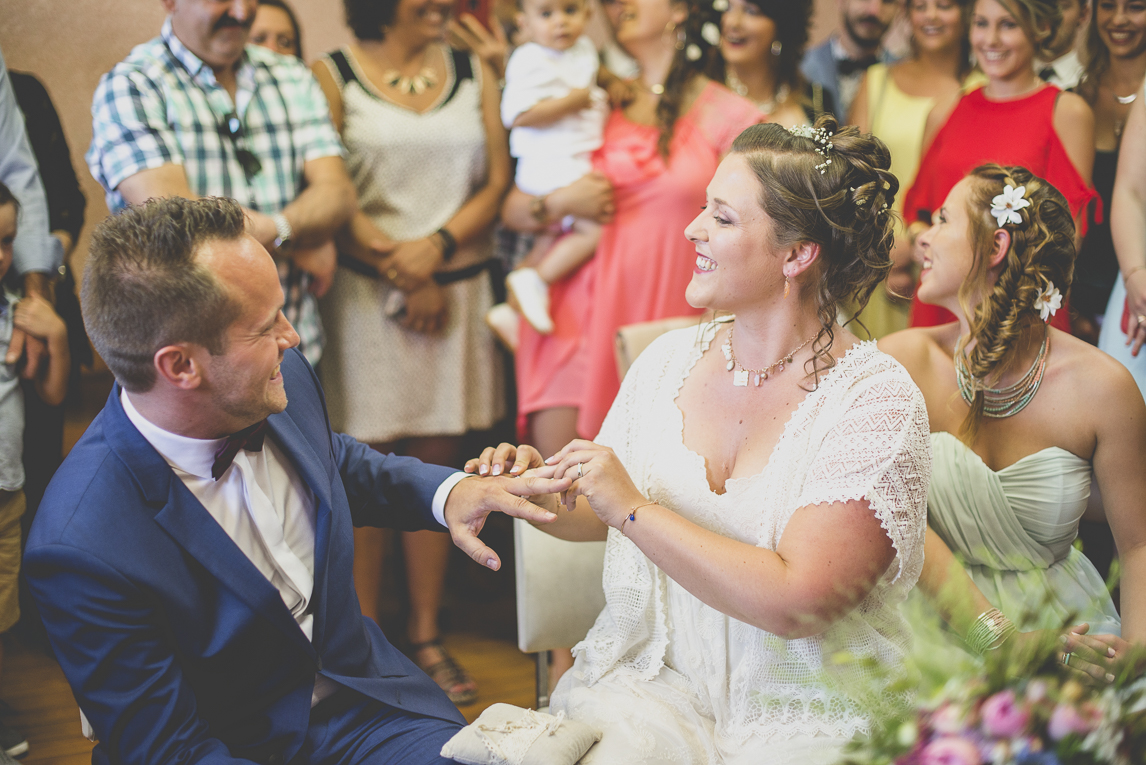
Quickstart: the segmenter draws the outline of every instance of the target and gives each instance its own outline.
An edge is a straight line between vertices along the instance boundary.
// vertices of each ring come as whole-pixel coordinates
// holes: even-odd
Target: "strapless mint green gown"
[[[1021,629],[1057,628],[1088,622],[1091,634],[1120,634],[1120,620],[1104,582],[1091,562],[1072,545],[1090,494],[1091,463],[1057,446],[1041,450],[995,472],[974,452],[950,432],[931,433],[933,468],[928,497],[928,521],[932,528],[961,559],[983,594]]]

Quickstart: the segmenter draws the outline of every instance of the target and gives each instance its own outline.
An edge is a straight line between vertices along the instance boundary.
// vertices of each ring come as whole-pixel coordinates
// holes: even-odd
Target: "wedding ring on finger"
[[[1146,315],[1137,315],[1137,324],[1139,325],[1146,324]]]
[[[1065,652],[1063,655],[1061,660],[1063,665],[1068,667],[1070,666],[1069,662],[1073,652]]]
[[[583,463],[578,462],[578,475],[579,479],[584,477],[583,467]]]

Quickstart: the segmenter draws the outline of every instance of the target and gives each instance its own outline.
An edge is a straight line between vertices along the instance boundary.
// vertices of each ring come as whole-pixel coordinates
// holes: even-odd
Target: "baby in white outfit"
[[[519,0],[518,24],[531,41],[516,48],[508,62],[501,105],[502,122],[510,129],[510,150],[517,159],[516,184],[523,191],[538,198],[570,184],[592,171],[591,153],[601,146],[604,124],[608,114],[608,96],[598,84],[599,57],[596,48],[583,31],[590,12],[586,0]],[[551,232],[540,235],[522,267],[510,272],[506,283],[526,319],[539,332],[547,334],[554,330],[548,311],[548,286],[569,275],[594,255],[601,228],[595,221],[570,216],[562,222],[563,237]]]

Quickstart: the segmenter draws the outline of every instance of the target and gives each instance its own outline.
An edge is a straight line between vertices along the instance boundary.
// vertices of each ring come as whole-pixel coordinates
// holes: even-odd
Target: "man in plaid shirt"
[[[93,176],[104,186],[110,211],[157,196],[222,196],[234,198],[247,209],[249,232],[275,256],[286,299],[284,311],[301,337],[300,348],[313,365],[322,355],[322,330],[315,299],[333,280],[336,258],[332,237],[356,210],[355,193],[342,161],[343,148],[329,118],[329,106],[311,73],[301,61],[246,44],[258,0],[162,0],[169,14],[159,37],[141,45],[102,78],[93,100],[93,139],[86,157]]]

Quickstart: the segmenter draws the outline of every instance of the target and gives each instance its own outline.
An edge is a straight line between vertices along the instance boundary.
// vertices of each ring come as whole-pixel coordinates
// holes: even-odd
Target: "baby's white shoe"
[[[500,303],[493,306],[485,315],[485,321],[502,344],[511,352],[516,352],[519,342],[520,315],[508,303]]]
[[[534,268],[520,268],[510,272],[506,279],[507,287],[520,307],[522,315],[539,333],[548,335],[553,332],[554,326],[549,313],[549,287]]]

